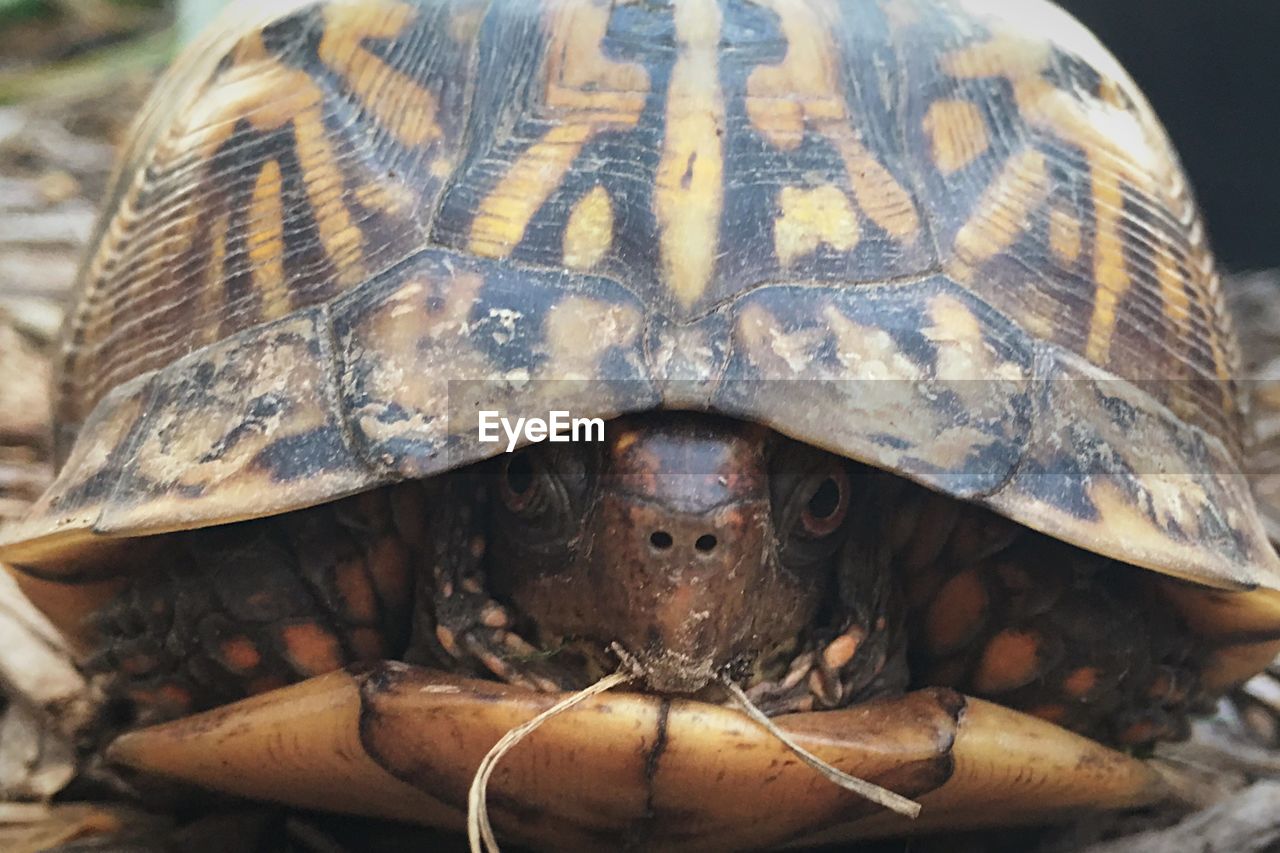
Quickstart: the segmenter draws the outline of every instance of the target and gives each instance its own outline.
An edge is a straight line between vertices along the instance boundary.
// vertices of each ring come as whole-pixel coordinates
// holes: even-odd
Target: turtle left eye
[[[805,533],[812,537],[825,537],[839,529],[848,512],[849,494],[849,479],[847,474],[842,468],[828,474],[819,484],[807,502],[801,515],[801,524]]]

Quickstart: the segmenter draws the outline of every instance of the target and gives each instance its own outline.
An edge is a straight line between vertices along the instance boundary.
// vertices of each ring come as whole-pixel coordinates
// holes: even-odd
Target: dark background
[[[1150,99],[1170,133],[1191,176],[1207,218],[1215,250],[1226,268],[1238,270],[1280,266],[1280,25],[1279,0],[1059,0],[1061,4],[1090,27],[1126,67]]]

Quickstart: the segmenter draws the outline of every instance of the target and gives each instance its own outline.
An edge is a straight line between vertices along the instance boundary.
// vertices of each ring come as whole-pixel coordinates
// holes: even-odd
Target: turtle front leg
[[[417,586],[413,634],[404,658],[405,662],[439,666],[449,670],[496,677],[505,682],[545,692],[580,688],[579,680],[549,663],[545,654],[516,633],[516,618],[510,609],[493,598],[488,589],[485,567],[488,547],[485,519],[488,494],[485,476],[460,471],[413,487],[420,490],[416,506],[417,519],[424,533],[425,562]]]
[[[787,713],[840,708],[882,696],[899,695],[906,691],[910,676],[907,659],[907,635],[898,576],[891,570],[889,553],[875,513],[865,513],[863,523],[854,525],[837,558],[837,587],[830,624],[815,630],[780,679],[756,681],[746,693],[764,712],[772,716]]]
[[[86,664],[91,671],[113,673],[113,691],[131,704],[136,724],[169,719],[259,693],[358,662],[371,662],[401,654],[407,642],[410,616],[413,550],[394,522],[390,490],[383,489],[326,505],[274,517],[174,535],[165,563],[148,568],[92,619],[101,640],[98,653]]]

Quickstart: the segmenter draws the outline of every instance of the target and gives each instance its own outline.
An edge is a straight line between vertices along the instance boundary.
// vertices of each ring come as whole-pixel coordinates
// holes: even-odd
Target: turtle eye
[[[822,479],[807,502],[801,515],[801,524],[805,533],[812,537],[825,537],[839,529],[848,512],[849,494],[849,479],[847,473],[841,468],[828,474]]]
[[[519,513],[531,508],[539,491],[537,472],[527,452],[510,455],[503,466],[501,477],[500,491],[503,501],[511,511]]]

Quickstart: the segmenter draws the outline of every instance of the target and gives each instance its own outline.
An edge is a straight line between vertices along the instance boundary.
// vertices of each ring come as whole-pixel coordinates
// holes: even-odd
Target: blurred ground
[[[51,359],[61,314],[119,143],[133,113],[175,43],[171,12],[160,3],[101,0],[0,0],[0,522],[15,515],[41,492],[51,475],[47,417]],[[11,584],[0,585],[0,801],[0,850],[41,850],[81,838],[71,849],[98,849],[99,838],[135,838],[117,850],[207,849],[326,850],[372,849],[368,824],[264,809],[238,811],[222,803],[214,815],[175,830],[170,817],[143,814],[128,805],[128,789],[75,758],[77,734],[98,700],[92,686],[81,679],[51,628],[17,596]],[[1052,831],[880,845],[876,850],[1038,850],[1052,853],[1197,850],[1242,853],[1280,846],[1280,751],[1280,682],[1260,676],[1209,720],[1199,723],[1191,742],[1161,749],[1161,758],[1180,780],[1187,803],[1153,813],[1097,818]],[[1235,276],[1231,290],[1242,319],[1250,376],[1258,376],[1255,416],[1263,434],[1255,468],[1278,473],[1257,479],[1260,492],[1276,510],[1273,520],[1280,533],[1280,287],[1275,274]],[[1162,83],[1197,75],[1206,85],[1187,88],[1171,122],[1194,172],[1202,142],[1209,150],[1197,179],[1209,207],[1224,206],[1237,178],[1210,175],[1252,168],[1243,151],[1274,144],[1268,133],[1222,143],[1215,151],[1208,135],[1176,124],[1233,72],[1190,67],[1152,48],[1134,71],[1160,107]],[[1218,242],[1238,264],[1280,264],[1279,245],[1270,235],[1277,223],[1262,207],[1238,206],[1219,215]],[[1183,32],[1195,18],[1178,3],[1151,4],[1164,15],[1150,37]],[[1142,3],[1101,5],[1080,0],[1074,4],[1096,21]],[[1280,199],[1280,169],[1254,167],[1254,196],[1262,194],[1274,179]],[[391,829],[381,849],[402,849],[407,830]],[[1149,17],[1138,13],[1125,27],[1146,27]],[[1244,121],[1247,107],[1218,105]]]

